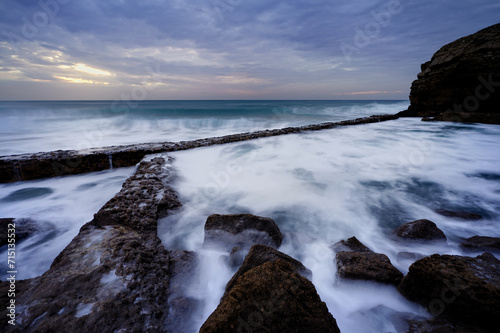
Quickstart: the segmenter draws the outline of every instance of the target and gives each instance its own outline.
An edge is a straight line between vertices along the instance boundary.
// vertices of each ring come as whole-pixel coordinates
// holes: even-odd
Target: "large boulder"
[[[251,247],[251,248],[238,270],[227,284],[225,291],[225,295],[229,292],[236,282],[238,278],[248,271],[265,263],[277,260],[279,259],[288,262],[300,274],[310,279],[312,278],[312,272],[308,269],[299,261],[271,247],[258,244]]]
[[[461,247],[467,250],[478,251],[500,251],[500,238],[483,236],[474,236],[469,238],[462,242]]]
[[[406,223],[396,228],[394,232],[400,238],[410,240],[446,240],[445,234],[438,228],[434,222],[424,219]]]
[[[340,278],[356,280],[365,280],[378,282],[388,284],[397,285],[401,282],[403,275],[398,269],[393,266],[389,258],[384,254],[369,252],[359,252],[344,251],[336,253],[337,274]]]
[[[200,329],[200,333],[229,332],[253,332],[257,333],[286,332],[296,333],[309,332],[340,332],[335,319],[328,311],[326,304],[322,302],[313,285],[310,281],[299,274],[296,268],[288,262],[281,259],[271,260],[251,269],[240,276],[216,309],[209,317]]]
[[[254,244],[261,244],[276,247],[281,245],[283,237],[279,228],[273,220],[269,218],[256,216],[251,214],[239,214],[225,215],[213,214],[208,217],[204,227],[205,233],[204,245],[218,245],[230,249],[236,246],[240,246],[248,248]]]
[[[457,40],[444,46],[434,54],[431,60],[423,64],[417,80],[411,86],[409,109],[398,114],[400,116],[423,117],[435,117],[434,120],[449,121],[474,122],[500,124],[500,24],[496,24],[471,35]]]
[[[497,332],[500,325],[500,261],[490,254],[486,253],[475,258],[449,255],[434,255],[419,260],[410,266],[409,272],[404,278],[398,288],[401,293],[409,299],[427,307],[433,315],[443,315],[451,321],[476,326],[488,332]]]
[[[362,243],[355,237],[352,237],[346,240],[342,240],[330,246],[331,249],[335,252],[347,251],[362,252],[373,252],[372,250],[367,247]]]

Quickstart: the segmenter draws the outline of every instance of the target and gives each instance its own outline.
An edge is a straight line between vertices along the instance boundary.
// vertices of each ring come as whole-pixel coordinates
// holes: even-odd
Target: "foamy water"
[[[178,212],[160,221],[158,233],[166,248],[197,251],[202,258],[200,272],[185,289],[186,295],[199,300],[202,306],[192,318],[196,331],[218,304],[226,283],[235,272],[220,259],[226,252],[213,249],[202,249],[204,223],[210,214],[249,213],[274,218],[285,236],[280,250],[303,262],[313,273],[313,283],[343,332],[400,332],[402,323],[396,316],[426,315],[423,309],[401,297],[394,287],[368,282],[340,282],[335,276],[334,254],[328,247],[339,240],[355,236],[374,251],[387,254],[397,268],[406,273],[412,261],[397,258],[398,252],[407,251],[427,255],[435,253],[464,254],[459,247],[461,239],[477,235],[500,237],[500,127],[491,125],[422,122],[418,119],[400,119],[387,122],[275,137],[172,153],[179,177],[175,187],[185,205]],[[194,139],[248,131],[341,120],[377,114],[395,113],[406,108],[408,102],[199,102],[149,102],[131,110],[111,110],[109,102],[84,102],[2,103],[0,109],[0,151],[2,155],[63,149],[78,149],[120,144]],[[0,185],[0,217],[31,218],[37,222],[40,232],[34,237],[17,244],[18,279],[40,276],[49,268],[52,261],[99,209],[116,193],[134,168],[128,168],[68,177]],[[403,244],[392,240],[391,231],[400,224],[422,218],[433,220],[449,237],[446,245]],[[441,216],[433,211],[438,208],[474,212],[486,217],[483,221],[463,222]],[[6,272],[5,263],[0,262],[1,272]]]
[[[201,268],[203,278],[187,288],[206,291],[198,297],[205,304],[203,314],[197,314],[198,328],[215,308],[233,271],[214,255],[201,248],[205,219],[211,214],[249,213],[274,218],[286,238],[280,250],[303,262],[313,273],[313,282],[343,332],[400,332],[399,323],[389,319],[398,313],[425,314],[422,308],[404,299],[394,287],[365,282],[340,283],[335,276],[334,253],[327,247],[340,240],[355,236],[374,251],[388,255],[394,265],[406,275],[411,261],[397,259],[398,252],[407,251],[428,255],[435,253],[464,254],[459,247],[460,239],[477,235],[500,237],[500,127],[489,125],[421,122],[417,119],[400,119],[395,121],[300,134],[289,135],[173,153],[180,179],[175,186],[184,204],[182,210],[160,222],[159,234],[167,248],[193,250],[211,258],[211,264]],[[422,218],[433,220],[448,237],[447,245],[431,245],[405,244],[391,240],[391,231],[400,224]],[[433,212],[438,208],[476,212],[486,217],[482,221],[468,222],[453,220]]]
[[[89,174],[7,184],[0,184],[0,216],[6,218],[31,218],[36,224],[38,230],[33,237],[16,243],[16,257],[17,279],[24,279],[39,276],[49,269],[52,262],[57,256],[71,241],[78,233],[80,228],[87,222],[91,221],[95,213],[120,190],[123,183],[133,172],[134,168],[122,168]],[[1,260],[0,265],[0,279],[5,280],[7,272],[7,260]],[[0,252],[0,258],[8,258],[5,246]]]
[[[190,140],[258,130],[307,125],[322,122],[346,120],[378,114],[393,114],[405,109],[408,105],[408,101],[237,101],[142,101],[128,107],[115,108],[112,101],[83,101],[81,102],[0,102],[0,156],[16,154],[58,150],[76,150],[97,147],[154,142]]]

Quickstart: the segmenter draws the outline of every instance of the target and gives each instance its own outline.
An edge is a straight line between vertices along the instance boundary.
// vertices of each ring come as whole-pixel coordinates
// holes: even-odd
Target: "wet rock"
[[[0,218],[0,247],[8,244],[9,234],[14,234],[16,242],[23,240],[29,237],[39,230],[36,223],[34,220],[25,218],[20,219],[8,218]],[[14,232],[11,231],[14,230]]]
[[[478,214],[468,212],[458,211],[454,211],[442,209],[438,209],[434,211],[443,216],[460,219],[465,220],[470,220],[470,221],[482,219],[482,216]]]
[[[6,308],[0,310],[0,331],[29,332],[56,332],[62,329],[68,332],[159,332],[168,331],[168,317],[172,305],[168,298],[172,295],[171,277],[183,267],[183,258],[187,260],[188,255],[173,258],[163,246],[156,233],[156,218],[164,196],[168,173],[164,159],[154,159],[150,162],[144,162],[116,196],[121,200],[113,199],[105,205],[106,213],[96,214],[98,219],[85,224],[78,234],[56,258],[48,271],[39,277],[23,281],[16,281],[16,305],[19,310],[15,328],[7,323]],[[0,282],[0,291],[8,287],[8,282]],[[135,191],[135,187],[140,187],[144,196]],[[126,198],[126,193],[135,194],[135,198]],[[148,195],[154,195],[153,201]]]
[[[234,267],[240,267],[244,261],[245,255],[243,254],[244,250],[239,246],[235,246],[231,251],[229,256],[229,260],[228,262],[229,266]]]
[[[431,314],[444,316],[453,323],[457,323],[477,327],[487,332],[496,332],[500,324],[500,272],[500,261],[490,254],[486,253],[475,258],[449,255],[434,255],[419,260],[410,266],[409,272],[404,278],[398,288],[401,293],[409,299],[427,307]]]
[[[126,180],[122,187],[121,191],[103,206],[94,216],[93,224],[101,227],[109,225],[121,225],[130,227],[137,230],[148,230],[152,231],[157,229],[157,220],[165,215],[168,210],[178,208],[181,204],[174,190],[167,185],[162,178],[167,177],[163,168],[164,159],[160,158],[155,158],[149,162],[141,162],[135,174]]]
[[[406,223],[402,225],[395,229],[395,234],[400,238],[412,240],[446,240],[446,237],[442,231],[438,228],[434,222],[424,219]]]
[[[225,332],[254,332],[258,333],[275,332],[340,332],[335,319],[329,312],[324,302],[322,302],[313,285],[309,280],[300,275],[292,264],[280,259],[269,261],[251,269],[239,277],[217,308],[209,317],[200,329],[200,333]]]
[[[228,283],[227,283],[224,296],[229,292],[236,282],[238,278],[250,270],[267,262],[275,261],[279,259],[288,263],[300,274],[310,279],[312,278],[312,272],[308,269],[299,261],[271,247],[257,244],[251,247],[241,266]]]
[[[461,247],[468,250],[485,251],[500,251],[500,238],[481,236],[474,236],[469,238],[462,243]]]
[[[336,254],[337,275],[342,279],[363,280],[373,281],[388,284],[397,285],[401,282],[403,275],[400,271],[393,266],[389,258],[384,254],[369,252],[357,252],[343,251]]]
[[[236,246],[249,247],[255,244],[261,244],[276,247],[281,245],[283,237],[277,225],[272,219],[248,214],[221,215],[215,214],[208,217],[204,227],[205,233],[204,245],[211,245],[216,244],[230,249]]]
[[[433,55],[432,59],[421,66],[421,72],[411,86],[410,99],[411,104],[408,110],[398,114],[399,116],[422,117],[434,117],[434,120],[446,121],[475,122],[498,124],[500,123],[500,62],[500,24],[496,24],[469,36],[461,38],[444,46]]]
[[[485,333],[480,328],[467,326],[459,323],[453,323],[446,319],[442,317],[436,317],[430,320],[411,320],[408,322],[409,326],[406,332],[409,333]]]
[[[363,244],[355,237],[352,237],[346,240],[342,240],[330,246],[331,249],[335,252],[347,251],[362,252],[374,252],[371,250]]]
[[[33,154],[25,154],[0,157],[0,183],[7,183],[25,180],[30,180],[93,172],[114,168],[133,166],[140,162],[146,155],[197,148],[220,144],[250,140],[265,137],[328,129],[340,126],[348,126],[372,123],[397,119],[397,115],[373,115],[373,116],[338,122],[331,122],[298,127],[292,127],[248,133],[235,134],[219,137],[200,139],[191,141],[150,143],[87,149],[83,151],[65,151],[45,152]]]

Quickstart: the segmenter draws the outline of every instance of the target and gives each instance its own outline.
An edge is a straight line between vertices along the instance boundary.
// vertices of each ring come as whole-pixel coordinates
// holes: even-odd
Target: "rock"
[[[469,238],[463,242],[460,246],[463,248],[470,250],[485,251],[500,251],[500,238],[480,236],[474,236]]]
[[[180,207],[181,204],[174,191],[171,187],[164,184],[161,178],[166,176],[162,166],[166,162],[161,158],[155,158],[149,162],[141,162],[135,174],[126,180],[122,187],[121,191],[103,206],[94,216],[93,223],[100,227],[111,225],[118,225],[127,226],[137,230],[143,231],[148,230],[152,231],[157,229],[157,220],[165,215],[168,210]],[[169,163],[173,162],[170,158]]]
[[[238,270],[227,284],[224,296],[228,293],[236,282],[238,278],[248,271],[267,262],[275,261],[279,259],[289,263],[300,274],[310,279],[312,278],[312,272],[308,269],[299,261],[271,247],[257,244],[257,245],[252,246],[239,269]]]
[[[221,215],[215,214],[208,217],[204,227],[205,233],[204,245],[218,245],[230,249],[236,246],[247,247],[247,249],[254,244],[260,244],[278,247],[281,245],[283,237],[277,225],[272,219],[248,214]]]
[[[447,121],[474,122],[500,124],[500,24],[496,24],[471,35],[457,40],[444,46],[433,55],[432,59],[421,66],[421,72],[411,86],[410,100],[411,104],[407,110],[398,114],[399,116],[422,117],[435,117],[434,120]]]
[[[310,281],[297,273],[297,269],[288,262],[278,259],[273,261],[269,261],[251,269],[239,277],[217,308],[209,317],[200,329],[200,333],[229,332],[254,332],[258,333],[285,332],[340,332],[335,319],[329,312],[324,302],[322,302],[313,285]]]
[[[83,151],[68,150],[64,151],[44,152],[33,154],[25,154],[9,156],[0,156],[0,183],[7,183],[25,180],[30,180],[93,172],[114,168],[133,166],[140,162],[146,155],[204,147],[219,144],[244,141],[265,137],[283,135],[308,131],[314,131],[334,128],[340,126],[347,126],[385,121],[397,119],[398,115],[373,115],[373,116],[337,122],[330,122],[303,126],[252,132],[200,139],[191,141],[150,143],[87,149]]]
[[[344,251],[336,253],[337,274],[340,278],[358,280],[368,280],[387,284],[398,285],[403,277],[402,273],[392,265],[390,260],[386,255],[377,253],[367,252],[354,252]]]
[[[405,276],[398,289],[405,297],[426,307],[433,315],[443,315],[453,323],[460,323],[481,328],[487,332],[496,332],[500,326],[500,270],[500,261],[490,254],[486,253],[475,258],[449,255],[433,255],[417,261],[410,266],[409,273]]]
[[[169,290],[169,296],[168,301],[170,310],[165,325],[169,328],[169,332],[195,332],[199,328],[194,326],[195,324],[192,319],[195,313],[200,310],[202,305],[200,301],[189,296],[189,288],[194,278],[198,276],[198,270],[199,258],[195,252],[178,250],[170,252],[170,262],[171,274]]]
[[[402,225],[395,229],[395,234],[399,237],[404,239],[417,240],[446,240],[446,237],[442,231],[438,228],[434,222],[424,219],[406,223]]]
[[[161,204],[174,208],[179,202],[166,203],[164,195],[169,172],[164,159],[154,159],[140,164],[135,174],[125,182],[121,191],[104,206],[106,211],[96,214],[96,219],[84,225],[79,233],[57,257],[48,271],[41,276],[27,280],[16,281],[16,304],[18,311],[15,328],[8,324],[7,308],[0,309],[0,331],[31,332],[54,332],[63,330],[69,332],[155,332],[168,331],[168,315],[179,304],[168,300],[172,293],[171,276],[182,270],[184,259],[188,260],[192,256],[186,255],[174,257],[165,249],[157,235],[156,220]],[[8,282],[0,282],[1,301],[6,303]],[[133,194],[136,198],[126,198],[125,193]],[[135,191],[139,185],[142,191]],[[153,194],[153,200],[148,196]]]
[[[465,220],[477,220],[482,219],[482,216],[478,214],[460,211],[454,211],[442,209],[438,209],[434,211],[443,216],[460,219]]]
[[[352,237],[346,240],[342,240],[330,246],[331,249],[335,252],[347,251],[362,252],[374,252],[371,250],[363,244],[355,237]]]
[[[409,320],[408,324],[409,324],[408,330],[405,332],[410,333],[485,333],[480,328],[467,326],[459,323],[452,323],[444,318],[442,317],[436,317],[430,320]]]
[[[15,234],[16,243],[29,237],[37,231],[38,229],[36,222],[30,219],[25,218],[21,219],[7,218],[0,218],[0,247],[8,244],[9,234]],[[8,231],[11,230],[15,230],[14,233]]]

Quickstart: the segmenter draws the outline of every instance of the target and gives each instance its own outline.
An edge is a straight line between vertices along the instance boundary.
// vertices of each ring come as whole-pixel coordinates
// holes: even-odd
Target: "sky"
[[[0,4],[0,100],[113,100],[120,99],[143,100],[224,99],[408,99],[411,84],[420,70],[420,65],[429,60],[440,47],[459,38],[500,22],[500,2],[496,0],[287,0],[105,0],[2,0]]]

